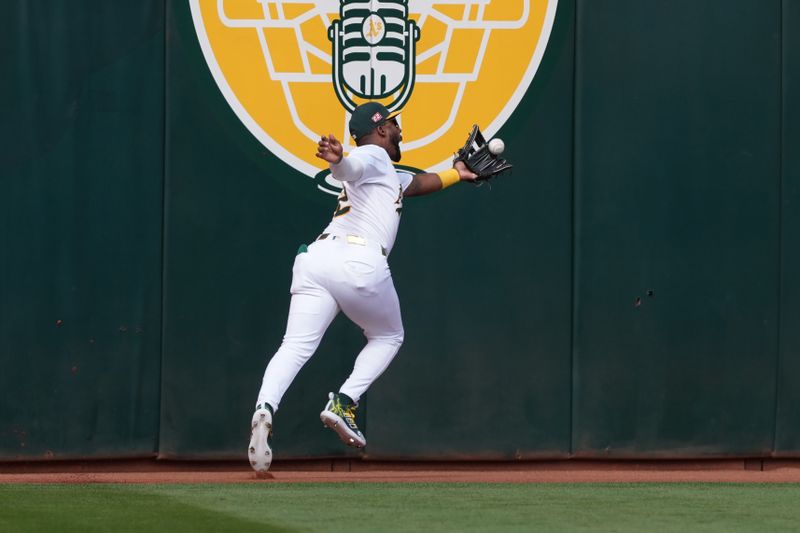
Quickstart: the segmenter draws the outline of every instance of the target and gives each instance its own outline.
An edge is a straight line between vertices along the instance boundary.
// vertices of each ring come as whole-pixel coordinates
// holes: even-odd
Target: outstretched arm
[[[403,197],[420,196],[432,193],[443,189],[460,181],[474,181],[478,176],[470,171],[463,162],[459,161],[455,163],[454,168],[439,174],[433,173],[425,173],[414,175],[411,184],[404,190]]]
[[[354,158],[348,158],[343,156],[343,147],[341,143],[332,133],[326,136],[322,136],[318,144],[316,156],[326,161],[330,164],[331,173],[334,178],[340,181],[353,181],[359,179],[363,172],[363,166],[361,162]]]

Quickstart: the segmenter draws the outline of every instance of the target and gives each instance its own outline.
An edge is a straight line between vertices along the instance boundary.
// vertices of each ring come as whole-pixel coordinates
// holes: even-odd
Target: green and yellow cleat
[[[332,391],[329,395],[329,400],[325,408],[320,414],[320,418],[325,426],[335,431],[339,437],[341,441],[350,446],[358,448],[362,448],[366,446],[366,440],[356,424],[356,417],[355,412],[359,404],[352,401],[347,395],[341,394],[334,394]]]

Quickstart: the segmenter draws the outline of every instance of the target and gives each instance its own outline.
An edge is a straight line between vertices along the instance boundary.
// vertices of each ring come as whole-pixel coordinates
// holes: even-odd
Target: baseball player
[[[404,334],[399,302],[387,260],[397,233],[404,197],[424,195],[441,190],[460,181],[473,181],[477,176],[460,160],[452,168],[442,173],[424,173],[411,176],[397,172],[392,163],[400,161],[402,133],[396,118],[380,103],[370,102],[355,107],[348,128],[357,146],[345,157],[342,145],[333,135],[322,136],[315,155],[329,163],[332,176],[343,184],[331,222],[312,244],[301,247],[294,263],[289,314],[283,342],[266,367],[251,424],[251,437],[248,454],[251,465],[257,473],[267,472],[272,462],[271,437],[273,416],[279,407],[281,399],[301,368],[315,352],[325,331],[340,310],[363,330],[368,342],[356,358],[353,371],[336,393],[331,392],[320,417],[324,425],[334,430],[345,444],[360,448],[366,446],[366,440],[356,423],[356,410],[360,398],[389,365],[401,346]]]

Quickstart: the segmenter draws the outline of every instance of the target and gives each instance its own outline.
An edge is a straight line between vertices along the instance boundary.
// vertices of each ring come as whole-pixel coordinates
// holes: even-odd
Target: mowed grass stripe
[[[458,484],[288,484],[266,483],[242,485],[0,485],[0,531],[288,531],[341,531],[356,532],[395,531],[659,531],[737,532],[742,531],[797,531],[800,520],[800,484]]]
[[[243,518],[198,505],[183,502],[170,496],[168,490],[163,493],[142,491],[135,485],[94,485],[0,485],[0,529],[3,533],[22,532],[113,532],[117,533],[162,531],[185,532],[262,531],[272,533],[282,533],[292,530],[274,526],[265,521],[255,523]]]

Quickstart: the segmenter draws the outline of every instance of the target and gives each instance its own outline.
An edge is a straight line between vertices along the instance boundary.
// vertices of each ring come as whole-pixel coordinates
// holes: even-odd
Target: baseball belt
[[[340,239],[344,240],[349,244],[357,245],[362,246],[366,246],[370,243],[366,239],[360,236],[354,235],[349,234],[344,236],[323,233],[316,239],[317,241],[324,240],[330,238],[331,240]],[[387,250],[380,244],[380,250],[383,256],[388,256]]]

